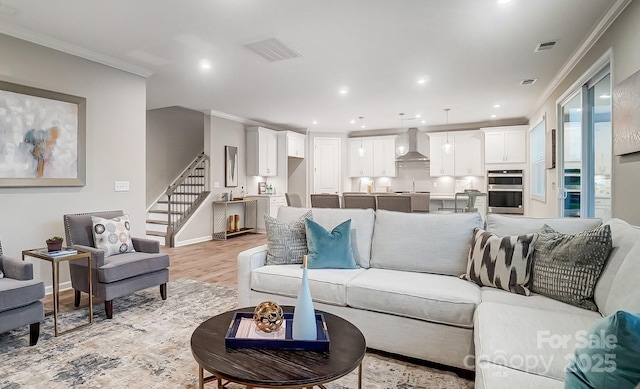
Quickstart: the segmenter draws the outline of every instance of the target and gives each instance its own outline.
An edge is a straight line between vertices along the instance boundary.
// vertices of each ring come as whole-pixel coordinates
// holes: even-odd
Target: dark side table
[[[191,338],[192,353],[199,366],[199,388],[203,389],[206,382],[217,381],[218,387],[222,387],[222,380],[238,383],[250,387],[273,388],[310,388],[317,386],[324,388],[323,384],[337,379],[349,373],[358,367],[358,389],[362,386],[362,363],[366,350],[366,342],[360,330],[348,321],[332,314],[323,312],[330,338],[330,349],[326,351],[304,351],[243,348],[233,349],[225,347],[225,335],[236,312],[253,312],[254,306],[234,310],[210,318],[197,327]],[[293,306],[283,306],[284,312],[293,312]],[[204,377],[204,370],[214,374],[209,377]]]

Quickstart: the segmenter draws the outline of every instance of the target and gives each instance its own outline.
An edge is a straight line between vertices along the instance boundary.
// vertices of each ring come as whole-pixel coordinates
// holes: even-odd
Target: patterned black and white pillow
[[[509,236],[501,237],[477,228],[474,231],[473,241],[468,256],[467,272],[460,277],[482,286],[494,287],[515,293],[528,296],[530,292],[528,285],[531,273],[534,245],[538,237],[538,233],[516,236]]]
[[[545,224],[540,233],[540,238],[535,247],[531,290],[534,292],[570,304],[583,308],[597,311],[598,309],[594,301],[595,286],[601,274],[612,247],[612,237],[609,225],[603,225],[595,229],[572,234],[561,234]]]
[[[303,256],[308,253],[306,234],[305,219],[312,219],[312,212],[308,211],[297,219],[288,222],[284,222],[272,217],[267,214],[264,215],[267,238],[267,252],[266,265],[295,264],[301,264],[303,260]]]

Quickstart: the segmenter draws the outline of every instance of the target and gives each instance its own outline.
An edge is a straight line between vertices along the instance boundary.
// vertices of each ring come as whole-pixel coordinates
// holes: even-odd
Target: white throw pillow
[[[110,219],[92,216],[93,232],[95,248],[105,251],[105,257],[124,253],[135,252],[130,235],[130,224],[128,214]]]

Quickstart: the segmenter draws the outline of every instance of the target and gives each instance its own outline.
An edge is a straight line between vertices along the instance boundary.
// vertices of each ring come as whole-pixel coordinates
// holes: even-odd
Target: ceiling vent
[[[520,82],[520,85],[530,85],[534,84],[537,80],[538,79],[525,79]]]
[[[275,62],[300,57],[303,55],[290,45],[275,37],[266,39],[247,43],[243,46],[246,48],[270,62]]]
[[[556,46],[556,41],[547,41],[549,42],[545,42],[539,43],[534,51],[537,52],[549,50]]]

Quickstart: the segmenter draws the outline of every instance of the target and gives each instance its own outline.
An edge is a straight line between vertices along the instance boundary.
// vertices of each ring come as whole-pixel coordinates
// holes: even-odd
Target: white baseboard
[[[180,247],[184,246],[203,242],[212,240],[213,239],[212,235],[196,238],[176,242],[175,247]]]
[[[65,281],[67,282],[60,283],[60,289],[59,287],[60,292],[72,289],[71,281]],[[45,295],[48,295],[53,293],[53,286],[51,285],[45,287]]]

